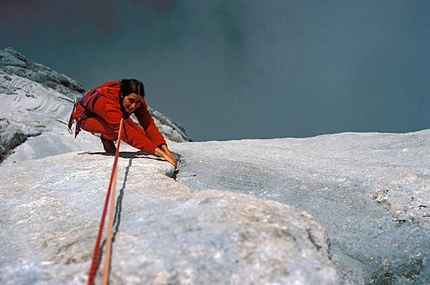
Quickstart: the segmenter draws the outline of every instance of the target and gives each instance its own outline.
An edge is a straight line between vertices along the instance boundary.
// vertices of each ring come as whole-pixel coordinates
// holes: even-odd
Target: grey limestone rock
[[[323,229],[307,213],[277,202],[265,201],[252,196],[212,190],[194,191],[170,178],[173,172],[169,163],[134,153],[124,152],[119,162],[119,174],[111,270],[110,284],[330,284],[340,284],[339,277],[330,259],[327,238]],[[0,254],[0,283],[5,284],[85,284],[105,195],[112,158],[98,153],[67,153],[8,167],[2,167],[0,192],[2,196],[0,203],[0,220],[2,224]],[[27,173],[21,180],[15,180],[14,173]]]
[[[32,81],[40,83],[72,98],[76,98],[85,91],[81,84],[71,78],[39,63],[35,63],[29,60],[22,54],[11,48],[0,49],[0,69],[7,73],[28,79]]]
[[[427,284],[429,279],[430,239],[430,175],[430,130],[423,131],[401,134],[365,133],[343,133],[301,139],[243,140],[223,142],[209,142],[193,143],[193,149],[179,143],[175,149],[181,156],[180,170],[176,179],[194,189],[204,189],[210,187],[237,193],[244,193],[294,206],[311,214],[317,222],[325,228],[331,241],[333,258],[346,284]]]

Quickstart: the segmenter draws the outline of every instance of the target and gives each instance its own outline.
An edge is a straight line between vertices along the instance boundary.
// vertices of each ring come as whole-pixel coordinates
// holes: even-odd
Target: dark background
[[[107,81],[125,78],[139,78],[146,84],[148,105],[183,125],[193,140],[225,140],[247,138],[303,137],[321,134],[351,131],[364,132],[407,132],[428,128],[430,120],[430,1],[320,0],[311,1],[301,0],[184,0],[60,1],[56,0],[8,1],[0,0],[0,48],[12,47],[32,61],[41,63],[75,79],[88,89]]]

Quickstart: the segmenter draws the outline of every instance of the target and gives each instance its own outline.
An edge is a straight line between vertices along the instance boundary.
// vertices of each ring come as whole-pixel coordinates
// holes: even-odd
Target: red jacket
[[[146,152],[153,154],[156,147],[167,143],[156,126],[148,108],[146,101],[143,98],[140,106],[133,113],[142,127],[138,126],[124,109],[120,97],[120,82],[105,82],[104,84],[89,91],[89,93],[95,91],[101,93],[87,104],[87,108],[90,112],[83,116],[81,128],[89,132],[96,133],[100,133],[104,138],[112,140],[117,140],[120,121],[121,118],[124,118],[123,135],[122,140],[132,146]],[[73,115],[74,119],[78,120],[85,108],[79,103]]]

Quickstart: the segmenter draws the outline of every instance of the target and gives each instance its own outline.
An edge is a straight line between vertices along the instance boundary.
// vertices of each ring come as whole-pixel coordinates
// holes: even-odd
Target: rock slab
[[[122,152],[119,164],[118,186],[110,284],[328,284],[340,284],[339,277],[333,264],[330,260],[327,238],[323,229],[307,213],[277,202],[262,200],[251,195],[238,194],[214,190],[194,191],[172,179],[173,169],[169,163],[135,152]],[[1,168],[0,205],[1,240],[0,253],[0,284],[85,284],[89,267],[113,157],[96,153],[78,153],[74,152],[32,161],[28,163]],[[26,173],[20,179],[16,179],[16,173]]]

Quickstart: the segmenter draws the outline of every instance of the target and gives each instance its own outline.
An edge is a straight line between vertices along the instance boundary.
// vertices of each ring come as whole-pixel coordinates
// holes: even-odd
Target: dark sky
[[[11,47],[25,55],[29,60],[41,63],[75,79],[88,89],[107,81],[125,78],[139,78],[146,84],[148,105],[184,126],[190,136],[196,141],[250,138],[303,137],[349,131],[408,132],[430,127],[430,1],[426,0],[337,0],[215,0],[176,0],[68,1],[50,0],[14,1],[0,0],[0,48]]]

